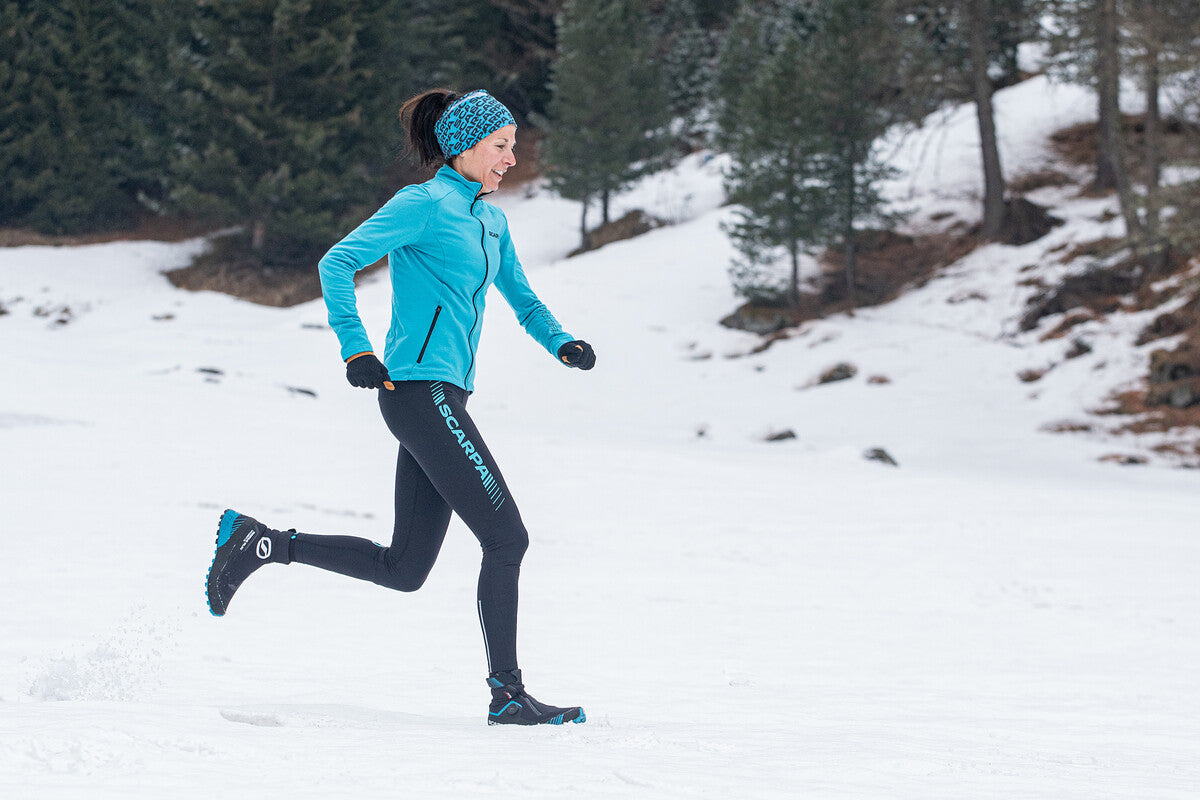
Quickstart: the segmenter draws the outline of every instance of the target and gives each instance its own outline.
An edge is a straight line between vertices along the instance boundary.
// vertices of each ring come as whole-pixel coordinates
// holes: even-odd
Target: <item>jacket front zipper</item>
[[[475,349],[471,345],[471,337],[479,321],[479,313],[475,301],[478,294],[483,288],[487,281],[490,265],[486,249],[486,226],[482,219],[477,218],[481,226],[481,237],[480,242],[484,257],[485,265],[484,277],[472,296],[472,307],[474,314],[474,320],[469,332],[467,344],[471,355],[470,362],[464,381],[469,383],[471,374],[473,370],[475,357]],[[479,199],[478,195],[472,202],[469,211],[474,217],[474,208]]]
[[[440,314],[442,310],[442,306],[438,305],[435,310],[432,321],[430,325],[422,347],[416,361],[420,365],[430,340]]]

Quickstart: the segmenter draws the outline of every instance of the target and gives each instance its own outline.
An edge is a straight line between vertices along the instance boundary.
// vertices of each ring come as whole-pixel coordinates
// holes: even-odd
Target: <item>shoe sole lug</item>
[[[542,725],[562,725],[568,722],[576,724],[586,723],[587,719],[586,714],[581,708],[579,715],[574,719],[555,722],[548,720],[541,722],[505,722],[489,717],[486,723],[490,726],[495,725],[499,726],[506,725],[512,725],[524,727],[528,727]]]
[[[214,555],[206,577],[206,588],[205,592],[206,604],[211,614],[216,617],[224,616],[227,606],[219,612],[212,606],[212,588],[213,572],[220,549],[233,535],[233,522],[239,514],[231,509],[226,509],[221,516],[216,534]]]

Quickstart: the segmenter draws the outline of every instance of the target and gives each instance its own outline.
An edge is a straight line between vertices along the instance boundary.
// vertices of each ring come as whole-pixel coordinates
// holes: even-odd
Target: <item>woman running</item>
[[[360,538],[279,531],[229,509],[222,516],[206,585],[211,613],[223,616],[234,593],[250,574],[266,563],[303,563],[405,592],[420,589],[440,552],[452,510],[466,523],[483,547],[477,598],[492,694],[488,724],[557,724],[586,721],[581,707],[557,708],[535,701],[525,690],[516,655],[518,577],[529,538],[507,484],[464,405],[472,391],[485,297],[494,282],[529,335],[567,366],[589,371],[596,362],[591,346],[567,333],[532,290],[516,255],[504,213],[482,198],[498,188],[507,170],[515,165],[516,123],[508,109],[482,89],[462,96],[440,88],[409,99],[400,111],[413,148],[425,166],[440,166],[432,179],[403,189],[320,259],[319,271],[330,323],[338,337],[349,383],[356,387],[378,390],[383,419],[399,443],[393,536],[388,548]],[[354,274],[387,254],[392,286],[392,316],[382,362],[375,354],[356,308]]]

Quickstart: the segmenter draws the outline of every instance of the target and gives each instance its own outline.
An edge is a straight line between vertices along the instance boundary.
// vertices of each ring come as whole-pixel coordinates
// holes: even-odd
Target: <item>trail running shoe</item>
[[[287,563],[288,535],[271,529],[254,519],[227,509],[222,515],[217,533],[215,554],[207,576],[207,600],[210,611],[214,616],[223,616],[233,595],[249,575],[266,563]]]
[[[526,692],[521,677],[521,670],[494,673],[486,680],[493,694],[488,717],[488,725],[506,724],[527,725],[547,724],[560,725],[566,722],[583,723],[587,720],[583,709],[579,707],[561,708],[551,706],[538,702]]]

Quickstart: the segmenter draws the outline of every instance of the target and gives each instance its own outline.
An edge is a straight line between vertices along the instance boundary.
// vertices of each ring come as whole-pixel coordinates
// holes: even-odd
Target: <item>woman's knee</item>
[[[433,564],[423,565],[414,569],[412,564],[391,561],[385,552],[377,564],[375,577],[373,582],[383,587],[403,592],[415,592],[422,587],[431,571]]]
[[[414,576],[410,576],[385,573],[377,576],[373,582],[380,586],[397,591],[409,593],[418,591],[423,585],[428,575]]]
[[[495,536],[483,545],[484,555],[510,565],[519,565],[529,546],[529,540],[527,532],[523,526],[518,526],[504,531],[502,535]]]
[[[530,543],[528,535],[524,528],[521,528],[519,536],[513,545],[516,553],[518,562],[521,560],[528,549]]]

